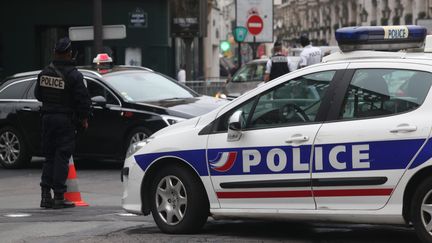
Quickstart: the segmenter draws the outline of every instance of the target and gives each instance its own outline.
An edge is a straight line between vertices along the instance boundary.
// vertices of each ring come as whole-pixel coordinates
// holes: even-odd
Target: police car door
[[[432,73],[426,72],[431,68],[417,64],[384,62],[375,63],[352,63],[346,72],[352,75],[344,83],[345,88],[338,95],[333,109],[328,115],[329,122],[324,123],[318,134],[315,142],[314,151],[312,186],[318,209],[379,209],[385,205],[406,168],[424,143],[431,130],[430,113],[430,98],[426,99],[432,80]],[[380,68],[376,68],[378,63]]]
[[[222,208],[315,209],[315,204],[312,196],[310,184],[310,158],[312,146],[316,134],[322,123],[318,118],[331,82],[344,72],[345,64],[331,66],[335,70],[327,71],[329,67],[321,66],[287,75],[272,81],[268,85],[261,86],[238,99],[232,105],[221,111],[221,115],[215,122],[214,132],[209,135],[207,155],[209,171],[216,194]]]

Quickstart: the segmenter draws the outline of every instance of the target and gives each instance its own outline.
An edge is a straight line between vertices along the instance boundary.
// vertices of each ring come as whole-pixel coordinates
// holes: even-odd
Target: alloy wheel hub
[[[430,190],[425,196],[422,203],[421,208],[421,217],[423,225],[429,234],[432,235],[432,190]]]

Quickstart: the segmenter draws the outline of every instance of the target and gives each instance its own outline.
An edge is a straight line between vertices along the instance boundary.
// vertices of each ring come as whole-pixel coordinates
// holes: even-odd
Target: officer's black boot
[[[56,193],[54,194],[54,198],[53,209],[71,208],[76,206],[75,205],[74,203],[69,201],[65,199],[63,193]]]
[[[52,197],[50,188],[46,188],[42,187],[41,190],[41,198],[40,207],[45,208],[52,208],[53,204],[53,199]]]

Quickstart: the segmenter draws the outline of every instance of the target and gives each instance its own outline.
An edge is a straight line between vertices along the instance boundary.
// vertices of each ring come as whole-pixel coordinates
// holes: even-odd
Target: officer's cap
[[[64,38],[59,39],[56,44],[54,49],[56,53],[64,53],[70,50],[71,48],[71,42],[69,38],[68,37],[64,37]]]

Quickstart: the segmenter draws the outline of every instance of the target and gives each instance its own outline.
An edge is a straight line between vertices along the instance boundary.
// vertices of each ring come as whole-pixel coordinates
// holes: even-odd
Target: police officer
[[[323,55],[321,49],[312,46],[309,39],[305,36],[301,36],[300,39],[300,43],[303,47],[303,49],[300,55],[301,58],[299,66],[301,68],[318,63],[320,63]]]
[[[274,79],[296,69],[290,59],[282,53],[282,46],[281,42],[276,41],[273,48],[274,55],[267,61],[265,73],[264,77],[264,81],[266,82]]]
[[[61,39],[56,43],[54,51],[54,59],[38,76],[37,84],[35,88],[35,97],[42,102],[41,115],[42,113],[42,148],[46,160],[43,165],[43,169],[40,184],[42,192],[40,206],[44,208],[52,208],[56,209],[63,208],[74,207],[74,204],[64,199],[64,194],[67,188],[66,183],[69,168],[68,162],[75,148],[75,141],[76,129],[87,129],[91,102],[86,88],[84,83],[83,76],[74,66],[72,56],[71,41],[66,37]],[[52,198],[51,189],[54,191],[54,199]]]

